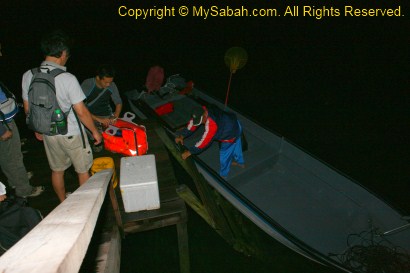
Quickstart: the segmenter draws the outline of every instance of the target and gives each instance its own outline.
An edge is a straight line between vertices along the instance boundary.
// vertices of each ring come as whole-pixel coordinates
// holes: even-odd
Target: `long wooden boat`
[[[248,146],[244,153],[246,169],[232,167],[228,179],[222,179],[218,174],[219,166],[218,145],[213,145],[200,155],[194,157],[195,163],[207,182],[238,210],[270,236],[289,248],[314,261],[340,269],[346,272],[375,272],[369,270],[383,259],[390,255],[390,272],[410,272],[410,228],[409,217],[405,216],[367,189],[327,164],[319,160],[283,137],[270,131],[197,89],[193,89],[189,95],[181,94],[181,82],[185,82],[183,78],[174,74],[158,92],[147,93],[134,90],[127,93],[133,111],[140,114],[153,115],[160,119],[171,134],[185,126],[190,117],[190,110],[193,105],[213,104],[227,111],[234,112],[242,123]],[[199,130],[196,134],[185,140],[186,146],[193,145],[200,137],[203,131]],[[174,107],[168,114],[158,115],[157,110],[170,104]],[[398,267],[397,271],[392,266]]]

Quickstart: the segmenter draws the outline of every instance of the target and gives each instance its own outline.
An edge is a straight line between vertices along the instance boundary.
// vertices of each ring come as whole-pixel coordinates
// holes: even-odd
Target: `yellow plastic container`
[[[100,157],[93,160],[93,164],[91,168],[91,174],[94,175],[95,173],[105,169],[112,168],[113,170],[112,180],[114,188],[117,186],[118,182],[118,177],[116,174],[115,166],[114,161],[111,157]]]

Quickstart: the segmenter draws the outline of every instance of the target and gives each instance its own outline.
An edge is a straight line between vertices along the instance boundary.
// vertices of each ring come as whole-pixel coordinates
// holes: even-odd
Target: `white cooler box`
[[[124,206],[125,212],[134,212],[144,210],[160,209],[160,204],[159,195],[157,173],[156,169],[155,156],[151,154],[150,155],[146,155],[121,158],[120,179],[120,188]]]

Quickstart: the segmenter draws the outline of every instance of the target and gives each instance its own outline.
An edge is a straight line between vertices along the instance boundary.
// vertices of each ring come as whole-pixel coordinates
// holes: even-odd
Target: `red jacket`
[[[201,140],[196,143],[195,146],[189,148],[190,154],[197,154],[201,152],[209,146],[215,140],[221,142],[234,142],[240,135],[240,128],[235,114],[224,111],[216,107],[210,106],[207,108],[203,106],[204,109],[208,111],[208,116],[205,125],[205,130],[202,136]],[[187,127],[182,130],[181,134],[184,138],[189,137],[192,133],[196,131],[199,126],[193,126],[193,120],[191,119],[188,123]]]

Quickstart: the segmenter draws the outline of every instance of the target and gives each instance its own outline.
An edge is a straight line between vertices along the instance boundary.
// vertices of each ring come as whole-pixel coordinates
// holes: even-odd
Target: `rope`
[[[410,272],[410,256],[405,249],[395,246],[389,241],[381,235],[377,234],[375,228],[370,231],[366,231],[359,234],[352,234],[347,237],[347,250],[342,254],[336,255],[339,260],[345,267],[350,269],[355,272],[366,273],[401,273]],[[358,243],[353,245],[349,242],[353,240]]]

